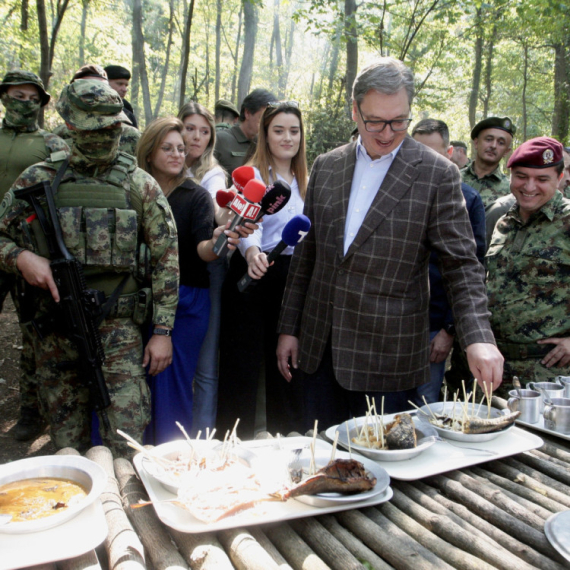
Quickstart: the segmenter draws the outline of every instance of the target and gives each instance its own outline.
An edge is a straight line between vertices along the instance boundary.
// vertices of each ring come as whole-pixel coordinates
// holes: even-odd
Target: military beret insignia
[[[544,164],[550,164],[553,162],[554,158],[554,154],[552,150],[553,149],[547,149],[543,152],[542,156],[544,161]]]
[[[550,137],[539,137],[528,140],[519,146],[511,156],[507,164],[508,168],[519,166],[531,168],[546,168],[555,166],[563,162],[563,147],[560,142]]]

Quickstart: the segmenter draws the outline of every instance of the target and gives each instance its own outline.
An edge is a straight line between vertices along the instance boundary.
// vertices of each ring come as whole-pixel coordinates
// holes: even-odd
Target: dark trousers
[[[251,439],[254,434],[258,381],[264,364],[266,396],[266,414],[267,430],[272,434],[298,431],[302,426],[302,394],[298,379],[288,383],[281,375],[277,367],[276,349],[278,337],[277,326],[291,256],[280,256],[262,279],[243,293],[238,292],[236,284],[247,270],[247,263],[237,251],[232,257],[229,272],[223,285],[220,340],[220,364],[218,398],[218,411],[216,425],[219,437],[223,438],[226,430],[231,429],[239,417],[238,436],[243,439]]]
[[[331,341],[329,337],[320,366],[314,374],[303,374],[303,391],[305,415],[304,431],[314,428],[314,420],[318,419],[318,432],[322,431],[334,425],[340,424],[354,417],[364,416],[368,408],[366,395],[372,404],[372,397],[375,401],[377,413],[381,413],[382,398],[384,397],[384,414],[390,414],[410,410],[413,406],[407,401],[410,400],[419,406],[424,405],[417,392],[417,388],[395,392],[368,391],[364,392],[351,391],[340,386],[335,377],[333,367]]]

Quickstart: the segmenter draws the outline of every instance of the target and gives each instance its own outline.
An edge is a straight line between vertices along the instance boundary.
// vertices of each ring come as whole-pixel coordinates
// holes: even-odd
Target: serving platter
[[[424,452],[417,456],[404,461],[375,461],[384,468],[392,479],[412,481],[458,469],[513,455],[541,447],[544,441],[538,436],[520,428],[515,427],[490,441],[473,443],[438,441]],[[338,426],[333,426],[326,430],[326,436],[332,441]],[[418,412],[414,411],[407,412],[413,416]],[[386,420],[392,416],[385,415]],[[495,452],[491,456],[488,451]],[[482,454],[476,451],[481,450]]]
[[[77,557],[92,550],[104,541],[107,536],[108,530],[104,511],[100,500],[96,500],[75,517],[60,525],[42,531],[23,534],[0,534],[0,570],[11,570],[44,564]]]
[[[421,454],[436,442],[431,439],[424,442],[411,449],[393,450],[384,450],[368,448],[363,446],[352,443],[352,438],[355,437],[364,424],[372,425],[369,417],[364,416],[349,421],[343,424],[330,428],[325,432],[328,438],[334,441],[335,432],[339,431],[338,441],[344,448],[352,450],[375,461],[392,462],[408,460]],[[413,417],[414,425],[418,441],[424,438],[429,438],[437,435],[436,430],[428,424],[421,423],[418,418]],[[384,415],[384,425],[390,423],[397,414]]]
[[[570,562],[570,511],[563,511],[552,515],[545,521],[544,531],[547,538],[550,543],[564,559]]]
[[[263,502],[250,509],[245,510],[235,515],[207,524],[195,518],[185,509],[171,502],[163,502],[177,498],[176,495],[169,491],[156,479],[149,474],[142,465],[142,454],[134,456],[133,462],[146,489],[157,515],[164,524],[181,532],[196,533],[214,531],[281,521],[324,514],[379,504],[390,500],[393,494],[389,484],[389,480],[381,467],[367,458],[358,457],[367,470],[371,471],[382,486],[388,479],[388,484],[381,493],[351,501],[358,496],[354,495],[347,501],[340,501],[333,497],[319,495],[327,506],[316,506],[292,499],[285,502]],[[268,440],[258,440],[242,442],[242,446],[253,451],[256,457],[251,464],[260,478],[271,478],[277,470],[284,479],[284,470],[291,458],[291,452],[295,449],[308,449],[313,439],[305,437],[293,437]],[[318,456],[321,452],[330,454],[332,447],[328,442],[317,439],[315,443]],[[183,441],[164,444],[155,448],[156,453],[161,453],[165,448],[171,451],[177,446],[186,445]],[[349,456],[338,450],[336,457]]]

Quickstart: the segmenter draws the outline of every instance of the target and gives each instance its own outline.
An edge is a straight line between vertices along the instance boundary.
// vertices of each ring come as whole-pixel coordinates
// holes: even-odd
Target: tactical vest
[[[83,266],[88,288],[102,290],[108,298],[122,282],[121,297],[118,303],[119,309],[113,316],[131,316],[137,302],[137,294],[149,268],[150,255],[147,246],[139,241],[140,229],[142,221],[142,196],[133,183],[133,174],[136,167],[136,158],[120,151],[114,165],[103,174],[96,177],[84,177],[69,167],[66,171],[54,197],[66,247],[69,251]],[[42,232],[34,231],[39,254],[47,258],[47,244]],[[52,158],[51,166],[57,171],[63,162]]]

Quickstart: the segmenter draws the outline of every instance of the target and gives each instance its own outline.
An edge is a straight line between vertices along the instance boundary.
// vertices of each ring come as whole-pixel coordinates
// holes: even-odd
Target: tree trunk
[[[257,7],[252,0],[243,0],[244,22],[244,47],[238,82],[238,107],[240,106],[250,89],[253,70],[253,63],[258,22],[258,12]]]
[[[142,0],[133,0],[133,12],[132,16],[133,24],[133,55],[134,67],[138,70],[142,92],[145,121],[147,125],[152,119],[152,112],[148,79],[144,49],[144,37],[142,27]]]
[[[285,98],[285,82],[283,81],[284,71],[282,45],[280,31],[279,8],[280,0],[274,0],[274,12],[273,33],[275,52],[275,61],[277,70],[278,82],[278,99],[281,100]]]
[[[473,76],[471,92],[469,100],[469,116],[470,128],[472,129],[476,122],[476,114],[479,95],[481,77],[482,65],[483,37],[483,32],[481,19],[482,7],[476,10],[476,35],[474,55],[474,59]]]
[[[239,48],[241,41],[241,35],[243,12],[243,4],[240,4],[240,10],[238,20],[238,29],[235,49],[234,54],[234,67],[233,72],[232,79],[231,96],[233,102],[236,98],[236,88],[238,72],[238,68]]]
[[[528,81],[528,44],[523,44],[524,55],[523,78],[522,103],[522,114],[523,130],[522,128],[523,136],[523,142],[527,140],[527,103],[526,96]]]
[[[347,43],[346,48],[346,79],[345,86],[346,106],[347,112],[350,117],[350,105],[352,98],[352,87],[357,74],[358,64],[358,38],[356,18],[356,12],[357,8],[355,0],[345,0],[345,35]]]
[[[568,40],[565,44],[558,44],[554,45],[555,53],[554,80],[554,108],[552,122],[552,136],[556,138],[566,145],[569,143],[570,100],[570,43]]]
[[[497,32],[497,24],[495,19],[495,24],[493,25],[492,34],[488,42],[485,72],[485,96],[483,100],[483,118],[487,118],[490,104],[492,89],[492,73],[494,48]]]
[[[79,49],[79,63],[78,68],[85,64],[85,46],[86,28],[89,5],[89,0],[82,0],[82,12],[80,28]]]
[[[190,40],[192,23],[194,6],[195,0],[191,0],[186,19],[183,40],[183,47],[181,71],[181,79],[179,101],[179,108],[183,106],[185,99],[186,81],[189,62],[190,44]]]
[[[331,58],[328,75],[328,95],[332,94],[334,82],[338,67],[338,62],[340,50],[340,45],[342,32],[341,23],[340,21],[335,32],[334,40],[332,44],[332,51]]]
[[[171,49],[173,41],[172,40],[174,24],[174,15],[175,11],[174,0],[169,0],[169,32],[164,66],[162,72],[161,83],[153,117],[154,118],[158,117],[162,103],[164,95],[166,80],[168,74]]]
[[[215,101],[218,101],[220,97],[221,59],[221,37],[222,15],[222,0],[217,0],[216,5],[216,41],[215,64]]]
[[[29,4],[28,0],[22,0],[21,7],[21,22],[20,29],[23,31],[27,31],[28,29]]]

